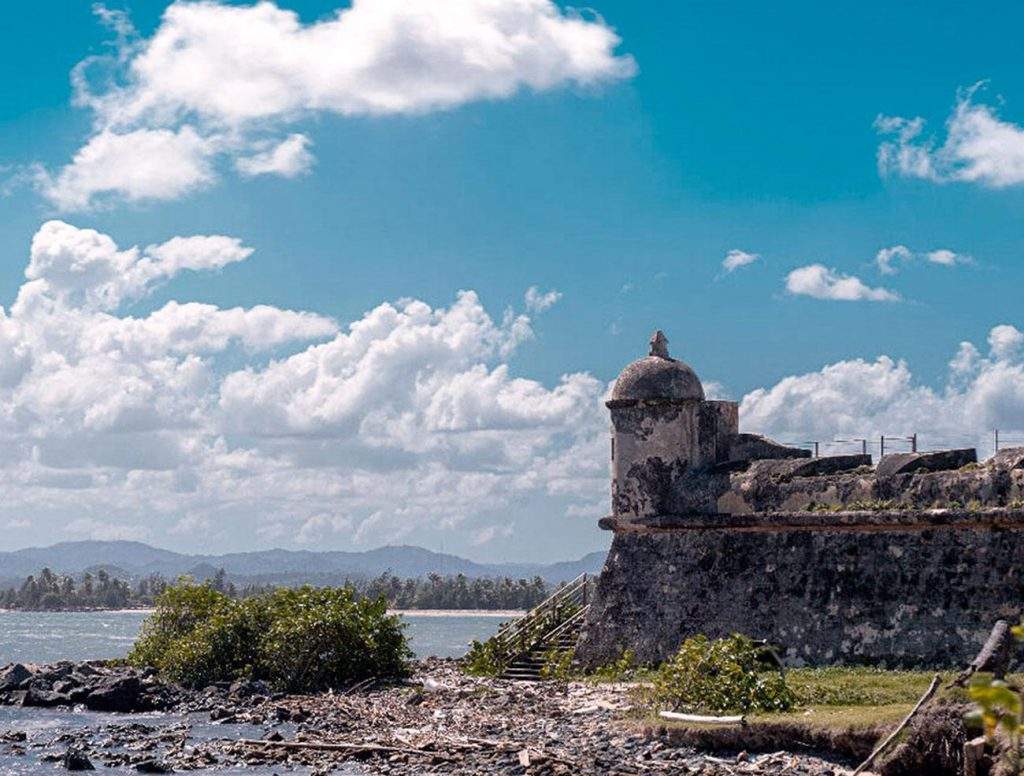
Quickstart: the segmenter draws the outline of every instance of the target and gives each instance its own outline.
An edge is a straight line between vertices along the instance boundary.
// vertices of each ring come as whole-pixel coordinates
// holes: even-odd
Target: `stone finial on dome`
[[[649,341],[650,347],[649,355],[653,357],[657,357],[666,359],[670,358],[668,347],[668,340],[662,330],[656,330]]]

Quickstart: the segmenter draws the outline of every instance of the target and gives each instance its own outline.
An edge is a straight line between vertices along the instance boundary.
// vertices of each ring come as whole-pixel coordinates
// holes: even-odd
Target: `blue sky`
[[[1024,428],[1014,361],[1022,276],[1020,215],[1024,201],[1024,75],[1014,54],[1024,11],[1011,5],[985,11],[953,3],[862,3],[839,10],[819,4],[685,3],[651,5],[597,1],[584,23],[612,30],[622,40],[603,49],[605,71],[559,77],[540,89],[518,84],[507,94],[475,94],[446,105],[399,111],[323,109],[306,104],[244,124],[245,145],[211,153],[205,181],[173,196],[136,197],[107,192],[69,207],[51,185],[76,153],[114,115],[73,104],[72,69],[86,57],[113,54],[112,35],[85,2],[7,8],[0,118],[0,161],[9,180],[0,207],[0,302],[9,312],[24,281],[32,237],[49,218],[101,232],[122,247],[154,245],[184,235],[227,235],[253,249],[252,256],[212,272],[176,272],[119,302],[117,315],[143,317],[172,301],[311,311],[345,329],[382,303],[410,298],[447,310],[460,290],[472,290],[497,327],[506,309],[531,316],[531,336],[479,359],[553,391],[564,373],[583,373],[602,386],[642,351],[653,327],[666,329],[674,352],[733,399],[764,389],[744,403],[744,424],[787,438],[907,430],[980,440],[993,425]],[[0,542],[16,546],[56,536],[128,535],[182,548],[197,547],[188,525],[202,526],[220,549],[290,542],[312,520],[309,536],[332,547],[407,540],[480,557],[566,557],[603,545],[593,526],[604,494],[600,463],[578,479],[592,484],[568,495],[555,485],[503,486],[488,507],[458,506],[459,517],[446,520],[442,501],[427,521],[377,517],[392,528],[353,539],[362,523],[389,506],[366,504],[306,514],[297,499],[279,531],[272,516],[233,514],[222,491],[190,502],[152,494],[162,513],[137,530],[138,494],[85,498],[87,518],[69,531],[64,495],[26,487],[24,501],[4,512],[13,528]],[[244,175],[231,166],[296,133],[304,136],[305,152],[285,174]],[[212,379],[302,351],[306,343],[276,341],[262,350],[226,349],[210,359]],[[123,61],[141,57],[161,28],[165,2],[123,5],[137,31]],[[155,119],[149,114],[116,125],[118,131],[198,125],[205,138],[243,126],[232,117]],[[220,426],[203,432],[231,448],[302,458],[274,442],[250,443],[250,429]],[[132,480],[130,464],[41,463],[85,476]],[[334,19],[337,2],[281,2],[308,26]],[[900,140],[876,124],[878,117],[924,118],[923,130]],[[523,294],[532,286],[562,295],[546,310],[524,311]],[[536,548],[530,530],[555,517],[552,545]],[[730,273],[721,264],[731,249],[759,256]],[[875,260],[880,249],[906,246],[887,274]],[[21,429],[16,450],[28,452],[46,431]],[[831,298],[843,277],[858,277],[852,300]],[[546,441],[543,456],[572,446],[563,429]],[[887,142],[904,155],[879,170],[879,148]],[[963,342],[975,343],[960,371],[949,369]],[[526,476],[518,459],[500,466],[510,476]],[[466,464],[430,459],[429,464],[462,473]],[[974,133],[961,145],[950,144],[959,127]],[[68,404],[46,404],[59,421]],[[126,78],[115,62],[96,68]],[[129,84],[126,105],[145,90]],[[418,464],[409,469],[409,482],[423,480]],[[946,129],[960,104],[965,120]],[[603,424],[599,406],[585,422]],[[805,377],[796,393],[785,378]],[[938,411],[944,420],[919,430]]]

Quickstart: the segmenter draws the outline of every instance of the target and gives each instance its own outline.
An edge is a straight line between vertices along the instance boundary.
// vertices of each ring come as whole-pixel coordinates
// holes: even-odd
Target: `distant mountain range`
[[[541,577],[551,584],[570,580],[582,573],[599,573],[605,558],[605,551],[591,553],[578,560],[546,564],[514,563],[481,564],[454,555],[438,553],[416,546],[387,546],[364,552],[267,550],[219,555],[190,555],[157,548],[139,542],[123,541],[78,541],[0,553],[0,587],[14,586],[46,566],[56,573],[74,575],[103,568],[111,575],[124,579],[133,579],[157,573],[171,580],[186,573],[198,579],[209,578],[221,567],[235,584],[341,584],[347,579],[370,578],[387,572],[405,579],[436,573],[447,576],[461,573],[468,577]]]

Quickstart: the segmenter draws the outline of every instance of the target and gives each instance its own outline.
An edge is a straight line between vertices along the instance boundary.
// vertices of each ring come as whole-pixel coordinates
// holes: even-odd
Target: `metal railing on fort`
[[[977,448],[980,459],[1009,447],[1024,446],[1024,431],[1007,431],[999,429],[974,436],[943,433],[920,433],[898,434],[888,433],[856,436],[836,437],[830,440],[780,440],[784,444],[809,450],[814,457],[851,453],[871,454],[876,460],[887,454],[901,452],[920,452],[958,448]]]
[[[503,626],[494,637],[500,652],[510,659],[530,650],[538,643],[548,640],[579,620],[587,608],[588,586],[588,574],[584,573],[557,590],[550,596],[522,617]]]

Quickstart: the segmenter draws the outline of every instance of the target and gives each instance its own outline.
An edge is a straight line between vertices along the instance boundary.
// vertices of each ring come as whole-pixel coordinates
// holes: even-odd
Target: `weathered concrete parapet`
[[[925,471],[946,471],[958,469],[977,462],[976,451],[972,448],[925,452],[897,453],[882,457],[875,471],[876,478],[886,478],[894,475]]]
[[[1024,506],[1024,468],[1008,470],[1002,462],[1011,459],[1007,456],[980,464],[973,464],[947,471],[929,471],[923,468],[907,473],[878,475],[878,469],[863,465],[827,473],[832,458],[806,459],[806,469],[793,461],[755,461],[745,471],[731,473],[729,487],[718,497],[717,508],[719,513],[769,516],[773,513],[805,511],[840,511],[870,508],[878,511],[973,508]],[[856,456],[848,456],[850,464],[856,462]]]

